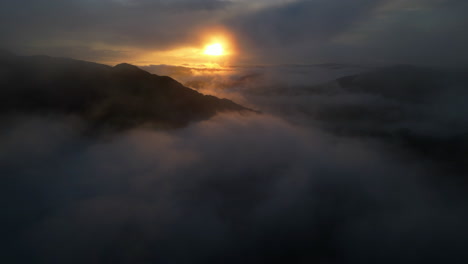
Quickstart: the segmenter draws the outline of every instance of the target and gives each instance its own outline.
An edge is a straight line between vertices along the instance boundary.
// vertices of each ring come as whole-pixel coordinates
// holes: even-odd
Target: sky
[[[87,60],[110,64],[114,64],[125,61],[139,65],[160,64],[204,64],[208,63],[227,64],[309,64],[329,62],[347,63],[390,64],[400,63],[451,66],[468,66],[468,53],[465,48],[468,44],[468,35],[464,34],[468,21],[465,17],[468,7],[468,2],[461,0],[359,0],[352,1],[338,0],[170,0],[22,0],[18,1],[1,1],[0,6],[0,24],[1,48],[21,54],[42,54]],[[204,47],[216,38],[225,42],[229,54],[220,59],[201,55]]]

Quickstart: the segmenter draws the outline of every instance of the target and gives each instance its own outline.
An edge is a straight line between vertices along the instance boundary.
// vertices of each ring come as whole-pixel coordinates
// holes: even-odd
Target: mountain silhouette
[[[218,113],[227,111],[248,112],[253,111],[229,100],[202,94],[184,86],[170,77],[151,74],[135,66],[124,63],[113,67],[95,63],[63,58],[55,58],[44,56],[19,56],[3,51],[0,55],[0,87],[2,87],[0,99],[0,115],[15,113],[56,114],[77,115],[95,126],[100,126],[124,129],[142,125],[149,125],[159,128],[178,128],[186,126],[191,122],[209,119]]]
[[[468,95],[468,71],[461,69],[432,68],[407,65],[396,65],[358,74],[342,77],[327,83],[307,88],[304,94],[322,96],[322,104],[304,112],[315,120],[319,120],[328,131],[338,135],[376,138],[411,149],[431,160],[446,163],[451,170],[468,171],[468,166],[466,162],[468,155],[468,126],[466,121],[468,116],[468,109],[465,99]],[[337,98],[347,98],[347,100],[337,100]]]

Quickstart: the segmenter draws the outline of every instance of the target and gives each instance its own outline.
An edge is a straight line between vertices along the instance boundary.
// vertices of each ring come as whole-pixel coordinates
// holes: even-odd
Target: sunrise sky
[[[0,22],[1,48],[21,54],[44,54],[55,56],[70,57],[110,64],[115,64],[124,61],[139,65],[157,64],[192,65],[215,64],[280,64],[291,63],[308,64],[328,62],[367,63],[402,63],[440,65],[468,65],[468,54],[461,51],[468,45],[468,35],[463,33],[467,27],[466,13],[468,2],[463,0],[358,0],[352,1],[332,0],[160,0],[25,0],[21,1],[0,1]],[[222,56],[212,56],[205,53],[206,46],[221,43],[225,52]]]

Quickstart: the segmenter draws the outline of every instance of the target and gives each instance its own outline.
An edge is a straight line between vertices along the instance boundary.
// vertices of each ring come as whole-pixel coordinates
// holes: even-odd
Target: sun
[[[221,56],[225,54],[224,49],[222,44],[218,43],[213,43],[215,44],[207,45],[205,48],[204,53],[205,55],[216,56]]]

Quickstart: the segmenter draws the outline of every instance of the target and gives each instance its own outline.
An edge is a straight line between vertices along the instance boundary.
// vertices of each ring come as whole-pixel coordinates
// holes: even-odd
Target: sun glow
[[[165,50],[156,50],[150,53],[143,53],[136,55],[133,63],[137,65],[158,65],[163,64],[197,68],[219,68],[230,64],[235,60],[239,53],[233,35],[226,31],[209,29],[197,33],[193,43],[188,43]]]
[[[204,54],[206,55],[217,56],[221,56],[225,54],[224,49],[222,45],[223,44],[217,43],[213,43],[215,44],[208,45],[205,47]]]

